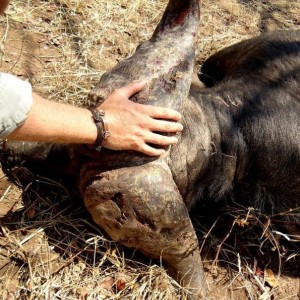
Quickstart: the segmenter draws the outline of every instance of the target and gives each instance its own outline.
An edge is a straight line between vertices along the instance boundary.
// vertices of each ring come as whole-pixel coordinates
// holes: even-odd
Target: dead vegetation
[[[152,261],[111,241],[99,228],[95,227],[77,196],[60,183],[44,178],[32,178],[24,193],[3,176],[0,180],[1,191],[0,208],[0,296],[4,299],[160,299],[168,300],[183,299],[181,287],[168,276],[159,261]],[[12,0],[7,14],[0,19],[1,29],[1,71],[9,72],[29,80],[36,91],[53,100],[82,105],[86,102],[87,94],[105,70],[109,69],[117,62],[131,55],[140,42],[150,37],[162,13],[167,1],[96,0],[92,1],[74,0],[42,1]],[[195,222],[203,250],[210,292],[207,299],[290,299],[295,300],[300,298],[299,261],[299,235],[273,229],[276,218],[260,216],[252,208],[239,211],[226,212],[206,227],[204,217],[198,215]],[[197,56],[198,64],[210,55],[224,47],[267,30],[300,28],[300,5],[297,0],[286,1],[230,0],[211,1],[202,0]],[[271,257],[276,257],[274,267],[269,265]]]

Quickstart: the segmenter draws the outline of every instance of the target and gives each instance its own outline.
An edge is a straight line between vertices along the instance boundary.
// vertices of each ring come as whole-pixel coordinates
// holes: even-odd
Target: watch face
[[[4,12],[7,7],[9,3],[9,0],[0,0],[0,14],[4,13]]]

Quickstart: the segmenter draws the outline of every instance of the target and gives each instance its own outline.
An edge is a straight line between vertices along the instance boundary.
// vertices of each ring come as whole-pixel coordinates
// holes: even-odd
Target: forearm
[[[91,112],[87,109],[77,107],[46,100],[35,94],[33,94],[33,103],[26,120],[24,124],[16,129],[13,133],[8,136],[8,139],[45,142],[66,143],[79,143],[94,144],[97,136],[97,129],[91,117]]]
[[[25,84],[14,78],[12,83],[8,82],[6,95],[1,98],[4,106],[10,104],[9,113],[3,115],[3,124],[9,123],[2,131],[2,138],[6,138],[14,140],[61,143],[96,144],[97,138],[97,128],[92,117],[92,113],[87,109],[77,107],[46,100],[31,92],[31,87],[26,84],[24,89],[20,86]],[[173,136],[168,136],[160,134],[161,132],[168,133],[174,133],[182,130],[182,125],[176,122],[180,119],[181,115],[177,112],[170,109],[138,104],[129,100],[131,96],[137,93],[144,87],[144,83],[133,83],[114,91],[98,108],[105,111],[105,121],[111,136],[103,142],[103,146],[110,149],[117,150],[132,150],[141,152],[145,154],[155,156],[164,153],[164,148],[177,142],[177,138]],[[21,110],[23,103],[29,104]],[[153,144],[162,148],[152,147]],[[15,116],[11,121],[10,115]],[[16,105],[19,109],[14,109]]]

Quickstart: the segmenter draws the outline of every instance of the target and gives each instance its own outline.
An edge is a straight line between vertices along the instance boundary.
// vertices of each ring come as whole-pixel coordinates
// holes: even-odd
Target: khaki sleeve
[[[32,88],[30,83],[22,80],[12,75],[4,73],[0,73],[0,139],[4,139],[10,134],[18,127],[24,123],[27,117],[27,115],[32,105],[33,98],[32,95]]]

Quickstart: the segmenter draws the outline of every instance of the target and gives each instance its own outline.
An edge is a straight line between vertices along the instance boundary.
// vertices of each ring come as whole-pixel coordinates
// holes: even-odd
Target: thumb
[[[142,81],[138,82],[134,82],[127,85],[119,89],[119,93],[120,92],[126,96],[128,98],[129,98],[134,95],[141,91],[145,86],[146,85],[146,81]]]

